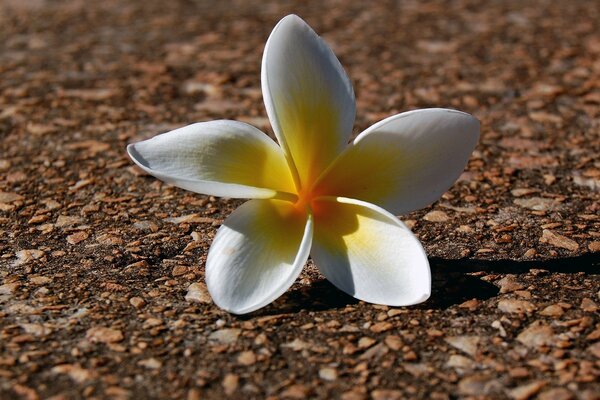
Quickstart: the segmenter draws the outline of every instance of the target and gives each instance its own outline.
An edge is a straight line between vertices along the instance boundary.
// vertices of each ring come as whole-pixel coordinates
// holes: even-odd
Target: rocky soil
[[[360,400],[488,398],[499,399],[600,399],[600,215],[600,4],[590,1],[323,1],[88,1],[3,0],[0,11],[0,399],[329,399]],[[414,307],[394,308],[361,303],[333,288],[310,263],[296,284],[272,305],[245,317],[230,316],[213,305],[204,285],[204,260],[217,227],[241,201],[200,196],[164,184],[133,167],[124,150],[127,144],[196,121],[225,118],[243,120],[269,132],[260,89],[260,60],[268,33],[282,16],[294,12],[306,19],[332,46],[355,85],[358,108],[356,133],[388,115],[411,109],[437,106],[457,108],[476,115],[482,122],[482,138],[460,180],[432,207],[402,217],[423,242],[431,260],[434,287],[430,301]]]

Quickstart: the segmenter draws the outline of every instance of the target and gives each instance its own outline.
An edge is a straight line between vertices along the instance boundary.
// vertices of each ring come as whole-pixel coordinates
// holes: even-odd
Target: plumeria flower
[[[468,114],[448,109],[422,109],[394,115],[373,125],[348,144],[355,116],[355,99],[351,83],[335,55],[320,37],[298,16],[290,15],[279,21],[268,39],[262,61],[262,89],[267,112],[279,145],[258,129],[244,123],[225,120],[196,123],[128,146],[129,156],[146,172],[170,184],[199,193],[234,198],[251,198],[227,218],[217,232],[207,257],[205,274],[208,290],[216,304],[229,312],[241,314],[256,310],[274,301],[292,285],[310,256],[324,276],[339,289],[365,302],[396,306],[411,305],[425,301],[430,296],[431,278],[427,256],[420,242],[395,215],[407,213],[435,202],[460,175],[478,139],[480,122]]]

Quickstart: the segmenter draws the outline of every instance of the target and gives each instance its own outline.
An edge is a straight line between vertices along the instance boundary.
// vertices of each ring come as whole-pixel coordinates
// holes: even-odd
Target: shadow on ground
[[[428,301],[414,307],[420,309],[434,309],[443,310],[471,299],[485,300],[497,296],[499,292],[498,287],[475,276],[477,272],[508,274],[519,274],[526,273],[533,269],[539,269],[548,271],[552,273],[575,273],[600,274],[600,253],[589,253],[581,256],[541,261],[485,260],[466,259],[462,260],[453,260],[438,258],[431,258],[430,262],[432,273],[432,295]],[[288,291],[272,305],[250,315],[257,316],[276,315],[294,313],[301,311],[324,311],[334,309],[340,309],[359,302],[356,299],[339,290],[325,279],[314,281],[308,286]]]

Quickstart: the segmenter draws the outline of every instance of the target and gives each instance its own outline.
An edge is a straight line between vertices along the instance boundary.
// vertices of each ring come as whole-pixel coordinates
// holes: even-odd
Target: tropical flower
[[[394,115],[373,125],[348,144],[355,116],[355,100],[351,83],[335,55],[320,37],[299,16],[289,15],[279,22],[268,39],[262,61],[262,89],[267,112],[279,144],[257,129],[244,123],[224,120],[196,123],[128,146],[128,152],[133,161],[150,174],[173,185],[202,194],[250,199],[229,216],[217,232],[207,258],[205,275],[208,289],[215,303],[227,311],[238,314],[248,313],[269,304],[285,292],[297,278],[310,255],[324,276],[338,288],[360,300],[395,306],[410,305],[425,301],[430,296],[431,278],[427,256],[421,244],[404,224],[394,216],[424,207],[438,199],[460,175],[478,139],[480,123],[470,115],[449,109],[422,109]]]

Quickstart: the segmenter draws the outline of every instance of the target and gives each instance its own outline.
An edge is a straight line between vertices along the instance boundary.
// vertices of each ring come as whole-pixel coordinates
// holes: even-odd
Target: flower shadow
[[[542,261],[535,261],[447,259],[433,257],[429,259],[432,272],[432,295],[428,301],[410,308],[423,310],[432,309],[443,310],[472,299],[484,301],[497,296],[500,289],[495,285],[482,279],[478,276],[477,272],[507,274],[522,274],[527,273],[532,269],[542,269],[550,272],[565,273],[577,273],[600,274],[600,253],[592,253],[579,256]],[[359,303],[357,299],[343,292],[322,277],[316,279],[308,286],[304,286],[290,290],[270,306],[251,315],[276,315],[296,313],[302,311],[312,312],[339,309]]]

